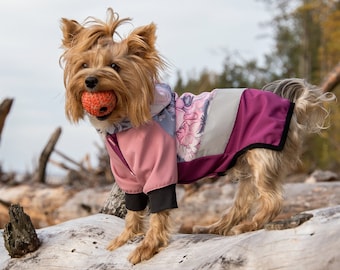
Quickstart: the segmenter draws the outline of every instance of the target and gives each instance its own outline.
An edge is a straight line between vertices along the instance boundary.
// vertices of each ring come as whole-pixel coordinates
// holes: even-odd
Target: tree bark
[[[116,181],[113,185],[108,198],[106,200],[104,204],[104,205],[100,211],[100,213],[113,215],[118,217],[121,218],[125,218],[127,212],[125,204],[125,196],[124,192],[117,186]]]
[[[10,222],[5,226],[4,233],[4,243],[7,250],[9,254],[12,258],[17,258],[21,257],[26,254],[34,251],[38,249],[40,245],[40,242],[38,238],[35,230],[31,221],[30,217],[24,213],[23,208],[19,205],[11,205],[9,209]]]

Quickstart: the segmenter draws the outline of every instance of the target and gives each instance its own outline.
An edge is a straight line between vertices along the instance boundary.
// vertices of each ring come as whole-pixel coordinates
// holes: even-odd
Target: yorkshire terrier
[[[260,229],[278,215],[282,206],[282,184],[284,176],[298,164],[304,136],[324,129],[328,111],[324,104],[335,99],[332,93],[325,93],[301,79],[285,79],[270,83],[261,90],[251,89],[217,89],[197,95],[188,93],[178,96],[165,84],[159,83],[160,73],[167,66],[155,47],[156,27],[153,23],[135,29],[124,39],[116,31],[124,22],[129,22],[130,18],[120,19],[117,13],[108,8],[106,22],[90,17],[82,25],[75,20],[61,19],[64,51],[60,60],[64,65],[64,82],[66,90],[66,114],[71,122],[77,122],[87,116],[93,125],[104,138],[116,182],[125,193],[127,211],[125,230],[109,244],[108,249],[115,250],[137,236],[145,234],[143,239],[129,257],[130,262],[134,264],[151,258],[170,242],[170,211],[177,207],[175,187],[177,183],[190,183],[205,177],[227,175],[239,183],[233,206],[215,223],[206,227],[194,227],[196,233],[210,233],[222,235],[234,235]],[[144,225],[144,217],[151,211],[148,229]]]

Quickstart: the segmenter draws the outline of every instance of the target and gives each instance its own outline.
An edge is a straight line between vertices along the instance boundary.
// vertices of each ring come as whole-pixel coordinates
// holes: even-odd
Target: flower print
[[[186,93],[179,97],[176,101],[176,133],[177,149],[179,157],[185,161],[189,161],[195,158],[200,146],[201,137],[203,132],[206,121],[207,107],[213,95],[212,93],[207,92],[196,96],[190,93]]]

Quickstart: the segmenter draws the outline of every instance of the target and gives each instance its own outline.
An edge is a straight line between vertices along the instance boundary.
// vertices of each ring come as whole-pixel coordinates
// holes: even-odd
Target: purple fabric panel
[[[289,100],[281,98],[271,92],[249,89],[244,91],[240,104],[233,131],[228,142],[226,149],[227,152],[234,154],[238,151],[253,144],[263,144],[271,148],[279,147],[281,143],[283,132],[286,125],[287,115],[289,111],[291,102]]]
[[[178,182],[183,184],[190,183],[207,176],[212,176],[224,172],[235,164],[237,157],[247,150],[253,148],[267,148],[275,150],[282,150],[288,130],[291,117],[293,110],[294,104],[289,101],[269,92],[252,89],[246,89],[241,98],[237,116],[235,122],[229,141],[224,152],[224,154],[200,158],[189,162],[182,162],[178,163]]]
[[[225,172],[228,165],[231,161],[233,157],[225,153],[225,154],[203,157],[187,162],[182,162],[178,163],[178,184],[188,184],[196,181],[204,177],[212,176],[216,176],[220,172]]]
[[[107,140],[109,144],[114,151],[126,167],[131,171],[128,164],[123,155],[118,145],[118,142],[116,134],[108,134],[107,136]]]

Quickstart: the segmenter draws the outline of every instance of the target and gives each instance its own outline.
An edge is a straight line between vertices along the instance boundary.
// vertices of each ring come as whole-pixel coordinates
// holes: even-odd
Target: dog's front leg
[[[123,245],[128,241],[134,238],[135,236],[140,235],[144,233],[144,211],[134,211],[128,210],[127,214],[125,218],[125,227],[123,231],[118,237],[111,241],[107,248],[107,249],[111,251],[114,250]]]
[[[143,240],[135,250],[129,255],[129,260],[132,264],[136,264],[142,261],[147,260],[151,258],[163,248],[167,246],[169,241],[170,235],[170,223],[169,218],[170,210],[165,210],[158,213],[151,214],[150,221],[150,226]]]

